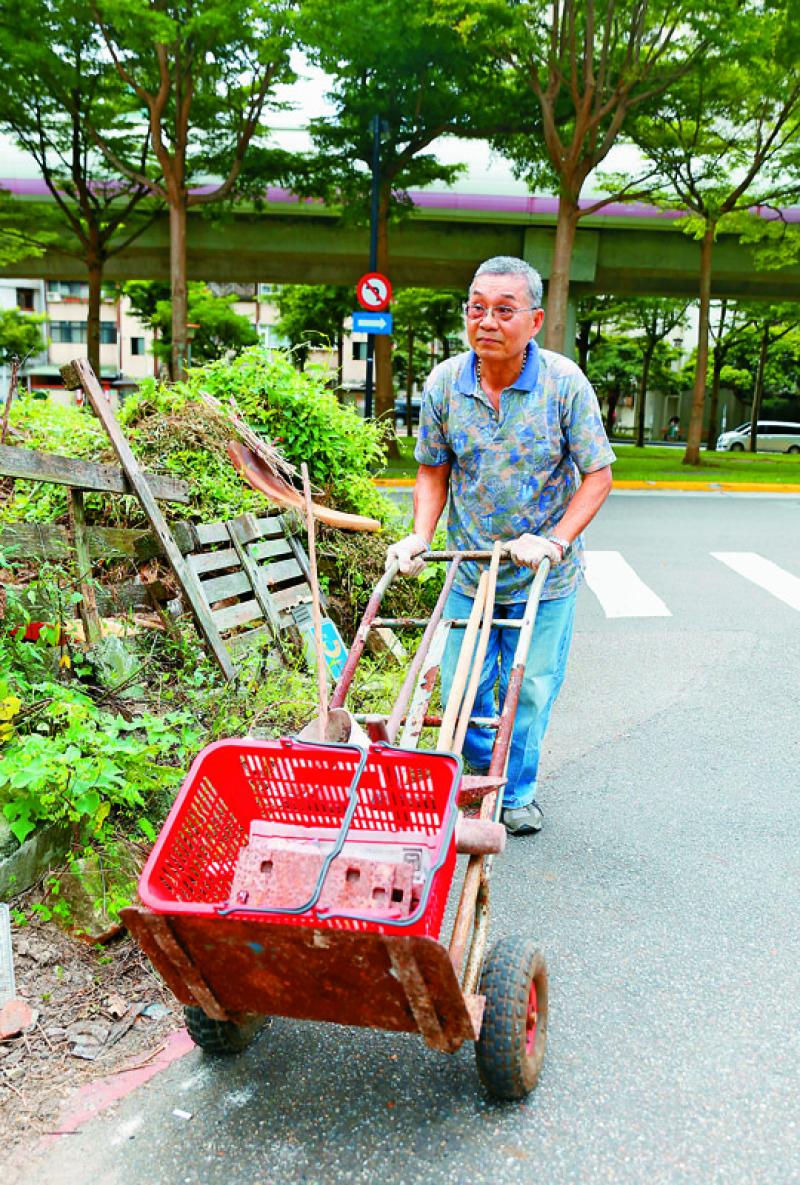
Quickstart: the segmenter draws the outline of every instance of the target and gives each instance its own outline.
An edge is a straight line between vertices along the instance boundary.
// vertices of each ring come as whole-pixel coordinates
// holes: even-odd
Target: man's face
[[[517,313],[508,321],[501,320],[491,312],[479,320],[466,319],[466,330],[469,343],[482,360],[502,362],[519,356],[529,341],[540,330],[544,317],[544,311],[540,309],[533,312],[523,311]],[[527,309],[531,303],[528,287],[524,276],[512,274],[483,274],[476,278],[469,292],[469,302],[482,304],[491,310],[499,306]]]

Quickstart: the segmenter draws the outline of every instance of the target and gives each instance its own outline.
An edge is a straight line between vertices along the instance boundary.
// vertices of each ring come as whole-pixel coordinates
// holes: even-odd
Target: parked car
[[[404,427],[406,422],[407,402],[405,394],[395,398],[394,409],[395,419],[398,426],[402,424]],[[411,414],[412,424],[418,424],[420,415],[421,399],[417,396],[412,397]]]
[[[800,454],[800,423],[764,420],[757,423],[757,450],[765,452],[779,452]],[[749,449],[751,424],[748,422],[733,430],[727,431],[720,435],[717,442],[717,449],[724,451],[744,451]]]

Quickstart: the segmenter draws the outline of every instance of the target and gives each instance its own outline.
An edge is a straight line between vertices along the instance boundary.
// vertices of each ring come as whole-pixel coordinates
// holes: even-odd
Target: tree
[[[636,398],[636,446],[642,448],[645,443],[645,415],[648,386],[652,367],[658,348],[664,345],[668,336],[684,323],[689,302],[668,298],[655,299],[633,299],[626,301],[626,322],[633,334],[642,359],[641,371]]]
[[[453,291],[439,291],[422,288],[404,288],[396,292],[393,309],[396,337],[404,343],[403,357],[405,361],[406,416],[406,435],[411,436],[413,432],[412,415],[412,400],[419,344],[435,343],[440,345],[442,358],[449,357],[449,338],[462,329],[462,315],[460,307],[460,293]]]
[[[337,387],[341,387],[344,356],[344,320],[352,313],[353,293],[351,287],[327,285],[283,285],[276,292],[276,302],[281,316],[277,326],[280,333],[288,339],[293,349],[293,355],[302,371],[305,367],[309,348],[315,343],[326,347],[335,346],[337,353]]]
[[[510,137],[502,132],[494,141],[532,185],[554,187],[559,199],[556,232],[548,284],[544,345],[561,352],[567,324],[571,261],[579,221],[611,202],[640,194],[647,176],[620,182],[610,194],[582,203],[582,195],[588,179],[612,150],[635,112],[657,108],[663,96],[677,81],[701,65],[707,46],[725,20],[726,2],[701,10],[694,0],[520,0],[513,6],[511,24],[504,19],[508,4],[500,0],[481,6],[481,20],[506,26],[494,43],[496,60],[509,66],[523,81],[535,105],[525,134]]]
[[[187,357],[187,363],[200,364],[237,354],[247,347],[258,344],[259,338],[257,331],[248,319],[234,310],[235,296],[217,297],[203,283],[189,283],[187,294],[188,323],[194,330],[190,340],[191,358]],[[153,353],[166,363],[172,356],[172,329],[174,322],[169,286],[159,283],[136,281],[123,285],[123,290],[140,320],[154,331]]]
[[[120,78],[136,98],[149,131],[160,177],[156,179],[101,127],[93,127],[94,141],[123,176],[144,187],[168,206],[170,227],[171,337],[171,368],[174,379],[182,376],[186,356],[187,292],[187,210],[232,197],[273,86],[292,77],[288,62],[292,0],[97,0],[98,24],[108,53]],[[222,180],[209,186],[192,188],[192,182],[205,172],[221,174]]]
[[[719,403],[719,395],[723,372],[728,368],[728,379],[732,377],[734,368],[727,366],[729,355],[749,337],[755,323],[746,307],[722,300],[719,305],[719,312],[715,323],[711,315],[709,321],[709,335],[713,346],[711,352],[711,393],[706,444],[707,451],[715,451],[718,437]]]
[[[499,97],[500,78],[490,64],[483,39],[466,40],[453,21],[451,8],[424,0],[409,0],[401,6],[378,0],[339,0],[333,22],[329,0],[304,0],[299,27],[301,39],[311,60],[331,75],[332,118],[312,121],[311,130],[318,157],[317,166],[310,170],[306,185],[340,204],[345,218],[364,223],[368,218],[374,143],[372,119],[379,117],[382,129],[378,146],[379,181],[377,211],[377,270],[390,274],[389,222],[409,209],[408,187],[453,180],[460,167],[441,164],[427,149],[442,135],[479,136],[504,120],[513,129],[514,104],[504,109]],[[389,415],[393,401],[390,338],[380,335],[376,341],[376,416]]]
[[[20,310],[12,309],[0,310],[0,365],[8,365],[14,360],[23,360],[30,355],[37,353],[45,347],[47,341],[43,338],[41,328],[46,320],[46,316],[20,312]]]
[[[108,259],[128,247],[153,217],[140,217],[140,206],[151,190],[140,182],[119,176],[95,149],[91,128],[113,136],[121,149],[138,159],[139,172],[146,170],[149,146],[148,131],[129,126],[130,105],[124,86],[102,58],[90,8],[81,2],[68,4],[63,0],[32,0],[22,8],[0,8],[0,122],[35,161],[53,202],[47,207],[5,198],[0,204],[0,225],[10,240],[39,254],[48,247],[56,247],[86,264],[88,284],[87,359],[98,374],[100,363],[100,312],[103,271]]]
[[[704,70],[686,77],[664,96],[658,110],[633,126],[637,142],[664,180],[663,202],[674,204],[676,200],[690,213],[684,226],[700,243],[698,344],[690,420],[684,464],[699,465],[709,354],[709,323],[714,244],[720,231],[741,226],[742,214],[756,206],[790,201],[800,188],[797,139],[800,128],[800,30],[794,17],[792,0],[763,5],[759,0],[742,2],[734,36],[724,55],[706,62]]]
[[[641,369],[641,357],[639,349],[631,337],[623,334],[615,334],[602,337],[594,346],[589,357],[587,374],[600,399],[607,401],[605,422],[608,435],[613,433],[617,407],[621,399],[627,397],[632,398],[639,384]]]

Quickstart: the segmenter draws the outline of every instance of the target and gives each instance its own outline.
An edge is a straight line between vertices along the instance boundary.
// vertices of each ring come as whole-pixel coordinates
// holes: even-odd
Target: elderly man
[[[605,433],[596,397],[582,370],[563,356],[537,348],[535,338],[543,323],[541,278],[524,260],[500,256],[483,262],[475,274],[464,309],[470,350],[435,366],[425,386],[415,458],[419,464],[414,496],[414,533],[388,548],[387,565],[395,559],[402,574],[418,575],[449,494],[448,547],[453,550],[490,550],[497,539],[507,542],[510,563],[501,563],[497,586],[496,617],[521,618],[533,573],[545,557],[552,563],[539,608],[512,736],[502,818],[509,833],[520,836],[539,832],[544,818],[535,798],[540,748],[554,702],[563,681],[572,634],[576,594],[581,577],[582,532],[598,511],[612,488],[610,464],[616,460]],[[513,661],[516,631],[492,630],[474,709],[476,717],[496,715],[494,683],[498,681],[501,706]],[[460,619],[469,617],[480,572],[478,563],[462,562],[444,616]],[[470,726],[463,754],[477,773],[488,770],[494,737],[492,729]],[[442,662],[442,696],[445,703],[452,685],[460,642],[454,631]]]

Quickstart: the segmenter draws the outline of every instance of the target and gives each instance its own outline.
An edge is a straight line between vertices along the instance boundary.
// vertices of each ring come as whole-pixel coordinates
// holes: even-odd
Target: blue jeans
[[[576,591],[565,597],[540,602],[519,698],[512,738],[503,804],[507,808],[516,808],[529,804],[535,797],[540,748],[555,700],[562,685],[573,632]],[[497,715],[495,688],[499,676],[499,705],[502,710],[519,634],[517,629],[492,629],[490,636],[472,716],[493,717]],[[479,771],[488,771],[496,729],[470,725],[466,735],[463,753],[470,766]],[[446,704],[452,686],[464,628],[452,627],[443,658],[441,670],[442,702]],[[474,599],[454,589],[446,600],[444,618],[467,619]],[[525,602],[495,606],[495,619],[520,619],[524,614]]]

